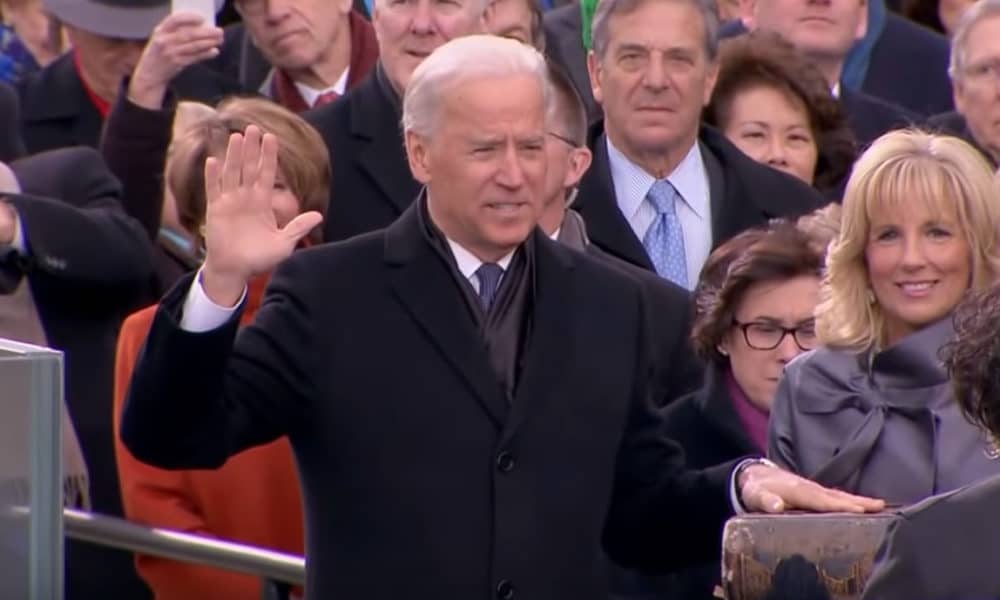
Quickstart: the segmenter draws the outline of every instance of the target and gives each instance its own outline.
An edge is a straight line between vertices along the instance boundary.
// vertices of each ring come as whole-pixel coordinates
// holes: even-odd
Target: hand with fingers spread
[[[165,18],[154,30],[132,75],[128,91],[128,98],[137,105],[153,110],[161,108],[170,81],[188,66],[218,56],[223,37],[223,29],[205,24],[201,16],[190,13],[174,13]]]
[[[250,125],[243,135],[236,133],[230,137],[224,162],[210,157],[205,165],[206,205],[205,238],[206,252],[202,273],[202,285],[209,298],[218,305],[233,306],[241,297],[247,281],[254,276],[269,271],[291,254],[300,240],[322,221],[322,215],[314,210],[300,214],[283,227],[279,227],[272,208],[278,165],[277,157],[278,143],[273,134],[263,134],[258,127]]]
[[[790,510],[799,510],[817,512],[843,512],[856,513],[877,512],[885,509],[885,504],[883,500],[854,495],[838,490],[827,488],[778,467],[761,464],[752,464],[739,473],[737,484],[744,507],[753,512],[781,513]]]

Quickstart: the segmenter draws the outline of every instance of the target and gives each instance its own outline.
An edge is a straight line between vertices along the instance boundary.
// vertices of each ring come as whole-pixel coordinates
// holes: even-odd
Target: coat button
[[[498,584],[496,590],[496,595],[499,600],[513,600],[515,593],[515,589],[511,582],[507,580],[501,580]]]
[[[497,467],[500,472],[507,473],[513,470],[515,466],[515,461],[513,456],[508,451],[502,451],[497,455],[496,462]]]

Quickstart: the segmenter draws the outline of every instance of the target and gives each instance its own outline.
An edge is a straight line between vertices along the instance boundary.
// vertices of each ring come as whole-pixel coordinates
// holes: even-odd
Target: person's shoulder
[[[149,330],[157,312],[159,305],[152,305],[137,311],[129,315],[122,323],[119,334],[120,343],[128,343],[129,340],[140,340],[144,339]]]
[[[592,244],[587,247],[587,253],[632,278],[640,284],[644,290],[660,304],[679,306],[687,306],[690,302],[690,292],[684,288],[672,282],[661,277],[654,272],[633,264],[607,252]]]
[[[950,51],[948,41],[946,37],[925,27],[917,24],[901,16],[889,13],[881,36],[880,40],[892,47],[900,48],[912,57],[912,53],[947,56]]]
[[[797,387],[803,385],[803,382],[814,382],[821,379],[831,379],[838,380],[844,378],[858,368],[859,353],[849,350],[821,346],[813,350],[801,354],[794,358],[784,367],[783,376],[792,385]]]

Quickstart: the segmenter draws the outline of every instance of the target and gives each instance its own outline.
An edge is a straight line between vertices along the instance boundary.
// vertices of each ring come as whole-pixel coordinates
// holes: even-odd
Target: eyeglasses
[[[786,328],[772,323],[758,322],[742,323],[734,319],[733,324],[741,329],[745,340],[748,346],[753,349],[766,351],[775,349],[782,343],[787,335],[791,334],[797,346],[804,351],[812,350],[819,344],[815,331],[815,324],[811,322],[792,328]]]
[[[580,146],[572,140],[567,136],[566,136],[550,131],[549,130],[548,135],[550,135],[556,139],[566,144],[571,148],[575,149]]]

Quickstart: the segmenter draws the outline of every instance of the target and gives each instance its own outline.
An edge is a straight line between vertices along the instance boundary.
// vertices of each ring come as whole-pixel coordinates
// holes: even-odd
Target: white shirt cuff
[[[180,326],[185,332],[200,333],[215,329],[226,323],[239,308],[245,300],[247,292],[246,286],[237,304],[232,307],[221,306],[212,301],[206,294],[202,285],[202,272],[199,268],[184,303]]]
[[[749,458],[740,462],[733,470],[730,480],[730,502],[734,510],[735,514],[740,515],[750,513],[741,502],[741,496],[738,489],[738,476],[744,468],[752,464],[759,464],[774,468],[779,468],[775,463],[765,458]]]

